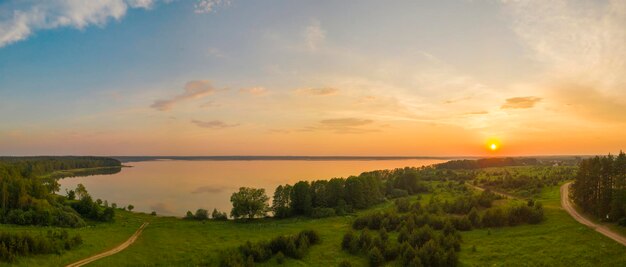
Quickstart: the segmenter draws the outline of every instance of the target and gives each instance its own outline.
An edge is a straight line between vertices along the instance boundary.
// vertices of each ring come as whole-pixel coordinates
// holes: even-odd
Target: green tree
[[[208,211],[204,209],[197,209],[197,210],[194,216],[196,220],[208,220]]]
[[[230,200],[233,206],[231,212],[231,216],[236,219],[244,217],[247,217],[248,219],[252,219],[256,217],[263,217],[269,209],[268,201],[269,199],[265,193],[265,189],[258,189],[245,187],[241,187],[238,192],[233,193]]]
[[[74,200],[76,199],[76,195],[74,190],[69,190],[69,192],[66,188],[66,195],[68,200]]]
[[[291,216],[290,204],[291,206],[291,195],[292,187],[289,185],[284,185],[286,186],[279,185],[276,189],[274,193],[272,204],[272,211],[274,212],[274,216],[280,218],[285,218]]]
[[[291,209],[294,214],[299,215],[309,215],[312,210],[312,201],[309,182],[305,181],[301,181],[294,184],[291,194]]]
[[[80,199],[89,195],[87,189],[86,191],[86,187],[82,184],[78,184],[75,190],[76,196]]]

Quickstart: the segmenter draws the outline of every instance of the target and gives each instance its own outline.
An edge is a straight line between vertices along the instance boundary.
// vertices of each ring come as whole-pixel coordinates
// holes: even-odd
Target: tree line
[[[626,226],[626,155],[621,151],[618,156],[609,155],[600,157],[598,156],[580,161],[578,172],[572,185],[572,190],[571,195],[576,205],[580,207],[586,212],[605,220],[613,222],[617,221],[621,225]]]
[[[89,168],[122,166],[118,160],[100,157],[0,157],[0,222],[24,225],[36,225],[70,227],[79,227],[85,225],[84,218],[102,221],[111,221],[114,215],[114,211],[105,207],[101,207],[93,201],[84,188],[79,201],[74,201],[77,191],[68,192],[66,197],[55,194],[61,189],[56,179],[48,174],[58,171],[82,168]]]
[[[356,209],[366,209],[387,199],[402,197],[422,192],[427,192],[429,188],[426,183],[422,181],[421,174],[431,171],[427,168],[410,168],[406,167],[393,170],[366,172],[358,176],[353,176],[346,178],[335,178],[328,180],[300,181],[293,184],[279,185],[274,192],[271,207],[269,203],[269,198],[265,193],[265,189],[242,187],[230,197],[233,207],[231,211],[231,216],[236,219],[241,218],[249,219],[267,216],[267,212],[273,212],[274,217],[281,218],[296,216],[305,216],[321,218],[349,213]]]
[[[299,233],[294,235],[284,235],[278,236],[268,241],[262,241],[254,243],[249,241],[235,249],[226,250],[220,253],[219,266],[224,267],[241,267],[239,266],[251,267],[258,263],[265,262],[275,256],[277,264],[282,264],[286,257],[297,259],[303,258],[306,254],[311,246],[321,242],[319,234],[313,230],[304,230]]]
[[[461,239],[459,231],[468,231],[475,228],[513,226],[525,223],[540,223],[543,219],[543,209],[540,203],[532,201],[521,204],[514,204],[502,207],[492,207],[492,202],[500,197],[488,191],[476,194],[467,189],[463,183],[448,182],[441,185],[441,189],[460,196],[452,201],[441,201],[436,197],[432,197],[424,204],[418,200],[412,203],[408,198],[399,198],[394,201],[394,208],[370,213],[356,218],[352,224],[352,230],[345,234],[341,246],[345,250],[352,254],[367,257],[371,266],[381,266],[390,261],[397,261],[403,266],[456,266],[458,262],[458,255]],[[395,239],[389,237],[394,233]]]
[[[81,236],[78,234],[70,237],[67,231],[63,230],[61,231],[49,231],[45,234],[35,234],[27,232],[15,233],[10,233],[4,232],[0,233],[0,260],[9,263],[14,262],[18,256],[40,254],[61,254],[64,250],[69,250],[83,243]]]
[[[535,158],[517,158],[508,157],[504,158],[489,158],[473,160],[453,160],[438,164],[434,165],[439,169],[448,169],[452,170],[461,169],[478,169],[494,167],[519,166],[529,166],[538,165],[541,163]]]

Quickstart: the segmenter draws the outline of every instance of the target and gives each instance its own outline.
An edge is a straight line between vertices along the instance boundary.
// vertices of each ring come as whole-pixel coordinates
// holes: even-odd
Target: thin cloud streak
[[[215,90],[209,81],[202,80],[200,81],[191,81],[186,84],[184,88],[184,92],[170,99],[160,100],[156,100],[151,106],[151,107],[160,111],[168,111],[172,109],[176,104],[180,102],[189,100],[202,98],[209,95],[214,93]]]

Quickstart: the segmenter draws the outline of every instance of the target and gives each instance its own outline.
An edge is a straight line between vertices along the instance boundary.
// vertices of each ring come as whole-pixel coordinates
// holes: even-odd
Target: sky
[[[180,0],[50,0],[46,1],[0,0],[0,155],[319,155],[472,156],[598,154],[617,153],[626,143],[626,0],[581,1],[499,0],[374,1]],[[488,149],[493,142],[499,146],[494,152]]]

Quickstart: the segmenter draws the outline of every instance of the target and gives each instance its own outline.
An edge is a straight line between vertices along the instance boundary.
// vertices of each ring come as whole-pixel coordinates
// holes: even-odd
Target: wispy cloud
[[[184,88],[184,92],[170,99],[158,100],[154,102],[151,106],[153,108],[162,111],[167,111],[172,109],[178,102],[201,98],[209,95],[215,92],[215,90],[209,81],[203,80],[197,81],[191,81],[186,84]]]
[[[191,122],[199,127],[205,128],[216,129],[229,128],[239,126],[239,124],[228,124],[224,122],[219,120],[205,121],[196,120],[192,120]]]
[[[380,130],[365,126],[371,126],[375,121],[367,119],[351,118],[337,118],[335,119],[327,119],[319,121],[317,125],[306,127],[299,130],[302,131],[307,132],[314,131],[331,131],[335,133],[344,134],[356,134],[373,132],[377,132]]]
[[[120,20],[126,13],[129,8],[138,8],[149,9],[154,5],[154,0],[110,0],[88,1],[65,1],[59,0],[37,1],[21,1],[13,0],[4,2],[0,4],[0,10],[5,10],[9,12],[0,12],[0,47],[26,39],[37,31],[51,29],[66,27],[70,27],[78,29],[83,29],[91,25],[104,26],[110,20]]]
[[[326,38],[326,33],[324,29],[322,29],[321,25],[319,20],[313,20],[310,25],[305,28],[304,35],[306,46],[308,50],[312,51],[316,51],[324,42]]]
[[[361,126],[368,125],[373,123],[373,121],[368,119],[348,118],[340,118],[338,119],[331,119],[321,120],[320,123],[327,126],[332,127],[356,127]]]
[[[212,57],[219,58],[224,58],[227,56],[219,49],[214,47],[210,47],[208,48],[207,49],[207,55]]]
[[[501,107],[501,109],[526,109],[534,107],[534,106],[543,99],[536,97],[529,96],[531,97],[517,97],[506,99],[506,101]]]
[[[546,71],[542,83],[538,85],[546,91],[563,96],[554,99],[564,104],[572,99],[566,91],[571,91],[577,99],[577,110],[568,110],[568,114],[577,114],[580,109],[590,109],[589,114],[601,114],[605,112],[594,112],[602,106],[626,105],[626,91],[623,87],[626,83],[626,1],[617,0],[601,1],[585,1],[581,0],[559,1],[527,0],[529,1],[503,1],[505,8],[513,18],[513,29],[529,52],[529,56],[545,66]],[[589,91],[589,98],[581,97],[578,91],[581,87]]]
[[[323,87],[325,88],[308,88],[298,89],[297,88],[296,93],[305,95],[318,96],[327,96],[337,94],[339,91],[339,89],[327,87]]]
[[[216,8],[222,6],[229,5],[233,2],[230,0],[198,0],[194,7],[196,7],[195,8],[194,12],[199,14],[215,12]]]
[[[216,186],[212,186],[211,185],[207,186],[202,186],[195,189],[191,192],[193,194],[208,193],[212,194],[215,193],[220,193],[224,191],[225,189],[226,188]]]
[[[257,96],[263,95],[268,93],[268,91],[266,88],[262,87],[252,87],[248,88],[243,88],[239,90],[239,92],[245,94],[249,94]]]

